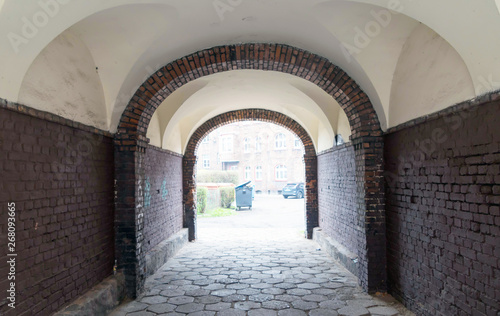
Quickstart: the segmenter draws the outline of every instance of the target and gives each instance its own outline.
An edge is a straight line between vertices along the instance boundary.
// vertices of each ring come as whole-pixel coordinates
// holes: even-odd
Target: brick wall
[[[500,102],[497,94],[496,101],[470,105],[466,103],[454,108],[455,112],[445,116],[441,115],[413,126],[400,128],[385,136],[387,230],[389,285],[390,292],[419,315],[497,315],[499,309],[500,285],[500,129]]]
[[[182,156],[153,146],[148,146],[146,150],[144,165],[145,176],[144,191],[144,244],[143,251],[146,253],[161,242],[181,230],[183,225],[182,184]]]
[[[111,274],[114,262],[113,207],[113,146],[111,137],[90,132],[92,128],[81,126],[87,131],[74,127],[71,122],[49,114],[16,106],[29,114],[20,113],[6,108],[13,105],[2,101],[0,109],[0,237],[1,241],[0,274],[0,315],[49,315],[76,298]],[[16,306],[15,310],[6,307],[7,273],[7,202],[14,202],[16,206]]]
[[[353,253],[358,255],[359,241],[358,230],[359,232],[358,196],[356,183],[355,154],[354,148],[350,142],[322,153],[318,155],[318,193],[319,215],[319,225],[326,234],[336,240]]]

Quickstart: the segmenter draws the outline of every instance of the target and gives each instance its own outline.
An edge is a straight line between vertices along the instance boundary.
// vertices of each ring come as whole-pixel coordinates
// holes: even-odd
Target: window
[[[258,180],[262,180],[262,166],[256,166],[255,171],[255,179]]]
[[[278,180],[287,180],[287,170],[286,166],[282,165],[277,165],[275,169],[275,179]]]
[[[250,151],[250,140],[249,138],[245,138],[244,141],[244,151],[245,153],[249,153]]]
[[[262,140],[260,136],[257,136],[256,139],[256,152],[261,152],[262,150]]]
[[[203,168],[209,168],[210,166],[210,160],[209,155],[203,155]]]
[[[249,166],[245,167],[245,180],[251,180],[251,168],[252,167]]]
[[[234,171],[238,170],[237,166],[231,166],[229,170]]]
[[[224,135],[226,136],[221,136],[221,145],[220,151],[223,153],[228,153],[233,151],[233,136],[231,135]]]
[[[275,136],[275,149],[282,149],[286,148],[286,136],[284,134],[280,133]]]
[[[207,135],[204,139],[203,137],[202,143],[209,143],[209,136]]]
[[[300,138],[296,137],[294,139],[294,148],[300,148],[301,146],[301,142]]]

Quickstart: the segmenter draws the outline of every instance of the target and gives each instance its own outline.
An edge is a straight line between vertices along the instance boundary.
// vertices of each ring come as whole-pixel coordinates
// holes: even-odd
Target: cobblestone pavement
[[[144,293],[134,301],[125,303],[113,312],[111,316],[187,315],[291,315],[413,315],[387,295],[370,296],[362,291],[353,275],[336,263],[313,241],[305,239],[301,228],[303,200],[287,200],[267,197],[257,198],[251,211],[240,211],[238,215],[224,218],[208,218],[199,221],[199,239],[185,247],[156,273],[147,280]],[[275,216],[283,219],[282,223],[268,221]]]

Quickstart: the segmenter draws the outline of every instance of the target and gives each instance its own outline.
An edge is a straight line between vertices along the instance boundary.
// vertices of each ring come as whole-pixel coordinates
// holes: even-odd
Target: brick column
[[[360,271],[359,280],[363,288],[369,292],[386,291],[386,234],[383,167],[383,137],[360,137],[352,141],[355,149],[356,171],[356,179],[359,201],[358,227],[360,228],[360,235],[358,236],[359,248]]]
[[[193,155],[188,155],[183,157],[183,189],[184,219],[184,228],[188,228],[189,241],[195,240],[197,236],[196,225],[196,187],[195,170],[197,157]]]
[[[142,287],[145,281],[144,272],[145,266],[144,259],[144,255],[142,251],[143,231],[144,225],[143,220],[143,183],[144,173],[142,169],[142,162],[144,158],[146,141],[142,139],[140,141],[127,139],[121,135],[115,136],[115,191],[115,258],[117,262],[117,269],[123,271],[126,283],[126,295],[130,298],[135,298],[138,292]]]
[[[305,196],[305,210],[306,234],[306,238],[312,239],[313,233],[313,229],[319,226],[318,219],[318,194],[317,171],[317,155],[304,155],[305,175],[305,185],[306,189]]]

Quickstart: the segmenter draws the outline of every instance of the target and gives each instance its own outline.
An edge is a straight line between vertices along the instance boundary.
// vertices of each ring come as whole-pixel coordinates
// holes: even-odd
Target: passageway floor
[[[200,219],[198,238],[179,251],[177,255],[147,280],[144,291],[136,300],[123,303],[110,314],[114,316],[187,315],[376,315],[413,315],[388,294],[368,295],[358,286],[356,278],[319,248],[318,244],[303,237],[303,230],[300,223],[303,215],[303,200],[283,200],[276,197],[257,197],[252,210],[239,212],[236,216]],[[258,225],[261,220],[267,222],[267,226]],[[268,221],[274,217],[283,221]],[[292,219],[298,215],[299,220]]]

